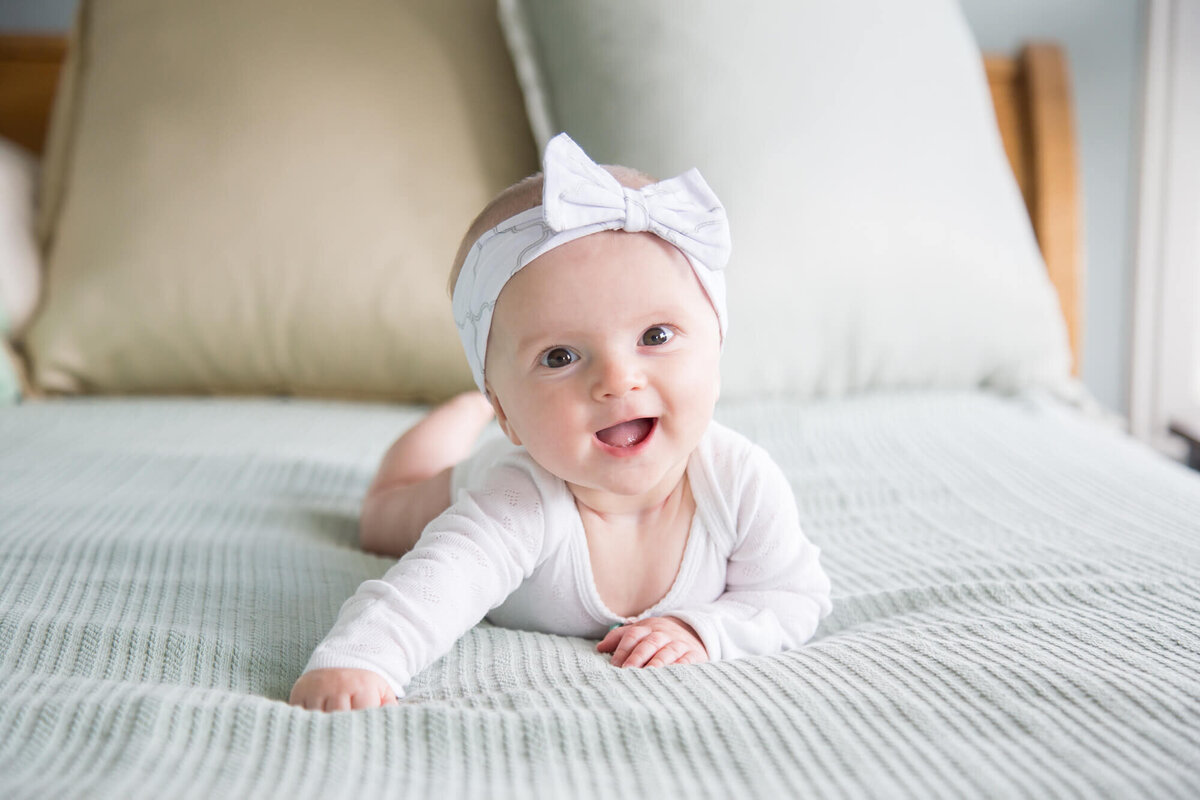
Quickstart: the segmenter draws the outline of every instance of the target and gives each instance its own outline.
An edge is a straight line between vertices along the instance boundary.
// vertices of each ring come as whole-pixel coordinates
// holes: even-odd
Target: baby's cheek
[[[681,366],[676,382],[681,388],[680,394],[698,406],[713,404],[719,395],[720,385],[719,356],[698,355]]]

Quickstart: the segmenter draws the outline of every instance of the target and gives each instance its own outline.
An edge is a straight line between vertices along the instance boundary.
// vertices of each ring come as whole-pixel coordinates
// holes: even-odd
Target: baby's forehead
[[[672,244],[649,232],[602,231],[573,240],[536,258],[509,279],[496,301],[497,321],[503,320],[505,328],[526,328],[531,324],[569,324],[575,317],[586,318],[592,326],[616,325],[653,310],[681,314],[705,312],[715,314],[687,256]]]
[[[574,283],[600,286],[616,284],[642,289],[659,284],[697,283],[692,264],[684,252],[668,241],[650,232],[628,232],[620,230],[604,230],[576,238],[540,255],[515,274],[510,280],[518,279],[524,273],[553,281],[560,273],[567,274]]]

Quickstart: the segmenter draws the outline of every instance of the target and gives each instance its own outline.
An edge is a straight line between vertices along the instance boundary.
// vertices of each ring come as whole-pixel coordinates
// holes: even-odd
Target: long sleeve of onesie
[[[311,656],[305,671],[326,668],[354,668],[371,670],[383,676],[399,698],[412,676],[446,653],[458,639],[502,601],[532,572],[542,551],[545,527],[544,505],[529,474],[508,466],[497,469],[493,487],[460,494],[453,506],[427,526],[416,546],[379,579],[365,581],[340,610],[335,624]]]
[[[724,509],[735,522],[736,542],[728,560],[725,591],[713,602],[670,611],[668,615],[682,619],[696,630],[712,661],[775,652],[799,647],[814,634],[821,618],[831,612],[830,581],[818,563],[819,549],[802,534],[792,490],[781,470],[760,447],[751,448],[744,468],[736,471],[740,485],[727,495],[731,507]]]

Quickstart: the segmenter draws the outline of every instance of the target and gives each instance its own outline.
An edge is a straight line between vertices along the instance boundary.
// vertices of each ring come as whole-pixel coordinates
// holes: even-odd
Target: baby
[[[480,395],[464,395],[440,406],[390,448],[364,503],[361,525],[363,548],[403,557],[379,580],[367,580],[347,602],[292,690],[290,703],[330,711],[395,703],[412,677],[450,649],[456,640],[484,617],[500,626],[596,639],[617,667],[668,666],[776,652],[804,644],[830,609],[829,582],[801,528],[788,482],[764,450],[711,419],[719,391],[719,358],[726,327],[723,269],[730,253],[725,210],[696,170],[661,183],[626,168],[597,166],[563,133],[547,145],[543,172],[506,190],[484,209],[464,238],[451,279],[454,315]],[[493,412],[504,435],[467,457]]]

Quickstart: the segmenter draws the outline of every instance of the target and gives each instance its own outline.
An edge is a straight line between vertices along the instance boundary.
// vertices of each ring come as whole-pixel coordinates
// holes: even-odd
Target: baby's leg
[[[360,520],[360,545],[364,550],[397,557],[411,549],[426,525],[450,505],[450,476],[453,466],[469,455],[479,434],[492,417],[492,409],[486,398],[478,392],[469,392],[457,396],[438,407],[401,436],[388,450],[366,495]]]

